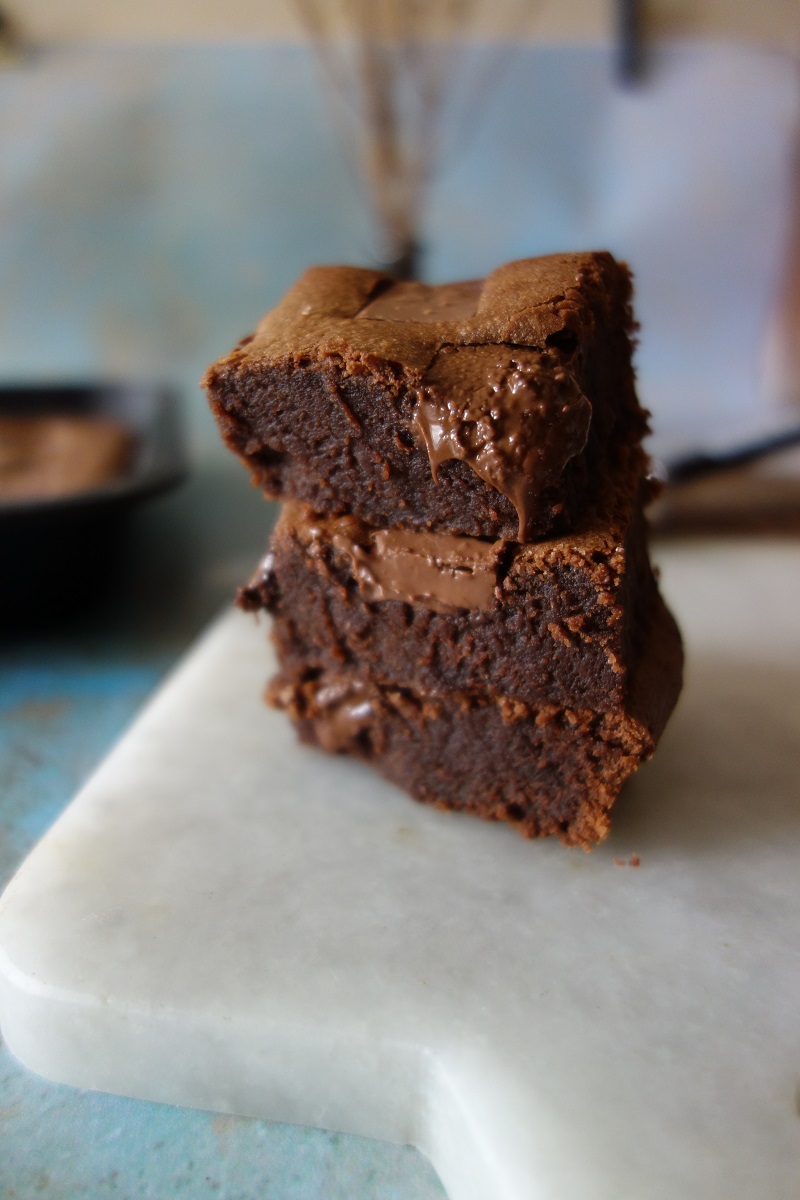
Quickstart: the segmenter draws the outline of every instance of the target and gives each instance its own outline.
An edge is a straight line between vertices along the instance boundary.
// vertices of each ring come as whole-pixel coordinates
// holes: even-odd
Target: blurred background
[[[167,390],[181,423],[150,421],[152,401],[143,402],[141,442],[149,456],[131,481],[119,480],[62,518],[59,501],[37,508],[44,522],[31,536],[32,503],[0,503],[0,883],[4,882],[188,643],[243,582],[265,547],[272,511],[220,443],[197,383],[206,365],[229,350],[311,262],[386,263],[412,250],[419,275],[429,282],[480,276],[506,260],[553,251],[608,248],[634,269],[641,333],[637,361],[642,399],[654,414],[655,450],[663,458],[745,444],[800,424],[800,13],[794,0],[403,0],[393,5],[374,0],[0,0],[0,385],[19,411],[20,388],[122,381],[137,396],[150,383]],[[151,1194],[280,1196],[282,1200],[443,1196],[420,1156],[351,1139],[80,1094],[28,1077],[0,1046],[0,1193],[45,1194],[73,1194]],[[728,474],[722,490],[688,492],[682,524],[769,528],[800,528],[797,450]]]
[[[425,71],[401,61],[397,91],[424,78],[431,100],[425,121],[407,116],[405,138],[426,141],[414,215],[423,277],[432,282],[481,275],[507,259],[557,250],[606,247],[630,263],[636,276],[641,390],[665,449],[681,448],[725,425],[724,435],[781,422],[797,396],[800,235],[797,229],[800,16],[792,1],[681,0],[464,0],[399,4],[404,20],[382,27],[375,11],[393,6],[349,0],[122,4],[87,0],[9,0],[0,95],[0,379],[153,378],[175,384],[185,398],[194,453],[216,452],[216,438],[195,385],[205,364],[229,349],[310,262],[374,263],[392,256],[375,213],[374,186],[358,144],[369,124],[369,91],[358,78],[364,58],[346,52],[342,39],[380,28],[436,47]]]

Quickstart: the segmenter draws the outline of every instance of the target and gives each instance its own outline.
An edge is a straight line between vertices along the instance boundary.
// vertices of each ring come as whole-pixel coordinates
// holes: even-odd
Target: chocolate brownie
[[[656,592],[624,705],[607,712],[577,705],[530,705],[498,694],[454,691],[432,694],[426,690],[392,686],[342,668],[327,670],[292,665],[282,671],[269,688],[272,703],[289,711],[303,741],[331,752],[348,753],[362,758],[422,802],[509,823],[527,838],[555,834],[567,845],[589,848],[609,832],[609,811],[624,782],[652,752],[680,691],[682,646],[675,623]]]
[[[282,667],[297,672],[305,666],[325,672],[348,670],[373,678],[382,686],[410,688],[436,695],[449,691],[488,689],[529,704],[554,703],[610,710],[625,701],[640,615],[653,600],[655,585],[648,561],[641,506],[632,495],[621,495],[612,514],[594,518],[583,531],[569,538],[523,544],[396,530],[376,530],[353,517],[319,517],[302,505],[285,504],[267,556],[238,600],[248,610],[266,609],[273,614],[273,637]]]
[[[626,778],[651,754],[680,690],[682,655],[679,633],[658,592],[648,559],[643,505],[650,493],[641,441],[647,422],[632,385],[630,274],[607,253],[552,256],[509,264],[480,281],[434,287],[393,281],[378,271],[314,267],[239,348],[208,371],[205,382],[224,437],[249,466],[259,487],[285,503],[266,559],[238,599],[243,608],[270,611],[280,670],[268,697],[292,717],[304,742],[361,757],[422,801],[509,822],[527,837],[553,833],[569,844],[587,847],[606,835],[612,803]]]
[[[104,418],[66,415],[0,416],[0,498],[4,501],[25,501],[61,498],[101,487],[123,473],[128,466],[133,452],[133,438],[130,432],[118,423]]]
[[[615,471],[619,450],[640,444],[647,417],[636,400],[631,365],[631,288],[628,270],[605,252],[548,256],[507,264],[481,281],[436,286],[395,282],[381,272],[347,267],[312,267],[250,337],[207,371],[204,382],[223,437],[248,466],[257,485],[271,498],[299,500],[326,515],[353,514],[372,526],[527,541],[573,528],[593,503],[605,476]]]

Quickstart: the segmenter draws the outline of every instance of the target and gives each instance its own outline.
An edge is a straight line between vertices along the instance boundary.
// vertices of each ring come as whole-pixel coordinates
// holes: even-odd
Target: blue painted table
[[[212,455],[177,494],[153,503],[136,515],[126,537],[119,579],[98,610],[60,628],[20,634],[7,630],[0,648],[0,886],[4,887],[21,860],[65,805],[200,629],[228,601],[263,549],[271,514],[234,464],[220,463]],[[444,1193],[428,1163],[414,1150],[331,1133],[151,1104],[54,1085],[24,1070],[0,1043],[0,1195],[5,1200],[26,1197],[222,1197],[239,1200],[441,1200]]]

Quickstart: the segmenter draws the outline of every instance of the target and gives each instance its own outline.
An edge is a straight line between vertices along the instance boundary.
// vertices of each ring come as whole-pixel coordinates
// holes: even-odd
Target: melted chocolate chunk
[[[359,680],[348,677],[334,677],[321,681],[315,692],[316,703],[322,716],[320,724],[320,745],[329,752],[351,752],[360,735],[369,725],[374,715],[374,701],[369,688]]]
[[[475,609],[485,611],[493,607],[504,542],[488,543],[475,539],[393,530],[378,530],[369,534],[369,545],[359,544],[341,534],[334,535],[332,545],[350,555],[361,592],[368,603],[391,599],[420,605],[433,611],[447,612],[459,609]]]
[[[443,349],[425,378],[414,418],[414,428],[425,444],[434,480],[442,463],[453,458],[466,462],[485,482],[510,499],[518,515],[518,539],[523,541],[538,498],[548,488],[557,484],[567,463],[585,449],[593,410],[569,369],[556,356],[493,346]]]

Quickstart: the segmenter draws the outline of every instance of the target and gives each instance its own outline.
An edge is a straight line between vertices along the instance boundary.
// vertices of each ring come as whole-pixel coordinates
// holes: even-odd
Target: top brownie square
[[[556,255],[510,263],[481,280],[435,286],[397,281],[377,271],[344,267],[311,267],[251,336],[208,370],[203,381],[224,439],[249,467],[255,483],[271,498],[301,500],[323,515],[351,513],[370,525],[529,541],[567,531],[595,504],[603,478],[617,470],[646,431],[646,416],[636,400],[631,363],[631,287],[628,269],[605,252]]]

